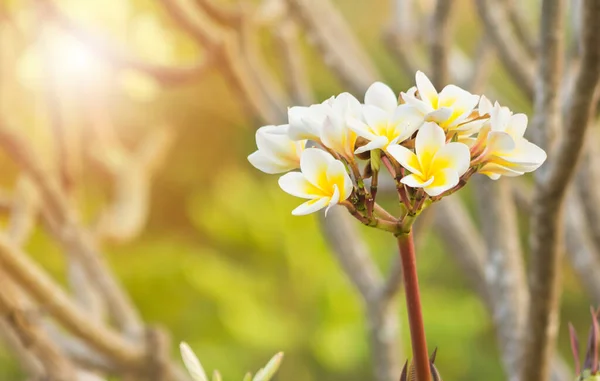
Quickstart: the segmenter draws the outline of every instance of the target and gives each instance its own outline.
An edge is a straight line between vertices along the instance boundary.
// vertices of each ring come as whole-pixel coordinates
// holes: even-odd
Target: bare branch
[[[47,210],[53,222],[53,232],[66,250],[74,255],[80,256],[89,277],[103,294],[112,315],[124,330],[134,337],[139,334],[141,327],[139,317],[133,308],[127,296],[112,277],[96,246],[89,233],[80,227],[77,222],[78,219],[74,211],[70,209],[68,202],[60,190],[57,183],[50,178],[37,158],[28,148],[22,137],[17,134],[14,129],[9,128],[0,119],[0,144],[24,170],[36,185],[40,193],[41,199]]]
[[[43,366],[46,377],[53,380],[62,381],[73,381],[75,378],[75,373],[73,368],[69,362],[51,340],[49,340],[35,320],[36,316],[31,311],[27,311],[23,302],[19,295],[14,283],[3,268],[0,272],[0,311],[6,318],[6,325],[9,326],[18,338],[23,347],[27,348]]]
[[[214,1],[210,0],[195,0],[195,2],[199,8],[200,8],[213,20],[219,23],[224,26],[234,26],[239,23],[244,16],[239,10],[240,9],[229,8],[223,5],[216,5]]]
[[[451,43],[452,34],[451,29],[451,18],[452,6],[457,2],[450,0],[437,0],[437,4],[431,22],[431,32],[429,44],[430,46],[430,59],[432,70],[432,83],[439,89],[443,88],[449,81],[449,47]]]
[[[447,246],[448,252],[454,259],[488,311],[493,317],[496,309],[494,298],[490,297],[486,280],[484,258],[486,248],[483,240],[476,227],[457,197],[453,196],[445,199],[435,206],[435,223],[436,231]],[[551,381],[564,381],[570,378],[570,373],[563,360],[560,356],[555,356],[552,365]],[[508,343],[500,341],[500,348],[506,347]],[[499,340],[504,340],[509,336],[499,335]]]
[[[534,84],[533,65],[532,60],[527,56],[515,39],[509,28],[504,27],[508,24],[506,19],[506,15],[504,11],[500,6],[499,2],[488,0],[475,0],[480,17],[488,34],[496,47],[503,65],[529,99],[533,99],[534,89],[533,82]]]
[[[587,145],[576,176],[575,187],[577,194],[573,197],[578,197],[580,201],[584,206],[580,216],[586,220],[591,234],[592,242],[595,247],[597,252],[600,252],[600,192],[597,187],[600,182],[600,153],[597,147],[598,135],[593,133],[597,131],[589,131],[591,138],[587,140]],[[567,198],[571,200],[572,196]]]
[[[121,152],[116,154],[123,158],[116,163],[111,162],[111,158],[114,157],[115,151],[120,151],[120,147],[102,147],[96,156],[105,155],[98,158],[114,177],[115,189],[112,203],[103,211],[96,227],[96,236],[101,240],[123,243],[131,240],[139,234],[145,225],[148,216],[150,204],[151,180],[157,169],[163,161],[174,139],[174,133],[170,127],[161,127],[150,132],[140,144],[135,153]]]
[[[458,198],[456,196],[446,198],[433,207],[435,208],[435,226],[436,230],[448,249],[448,253],[453,256],[453,258],[471,285],[473,289],[493,314],[493,305],[487,289],[487,283],[484,277],[485,271],[485,261],[484,257],[486,250],[485,244],[472,220]],[[453,223],[448,223],[448,221],[453,221]]]
[[[308,105],[313,103],[314,99],[308,76],[305,69],[304,59],[301,55],[298,43],[298,29],[296,24],[287,16],[273,27],[273,33],[278,47],[281,53],[285,74],[284,78],[289,92],[294,103],[298,105]]]
[[[51,0],[36,0],[43,6],[49,17],[60,27],[92,48],[93,51],[97,53],[100,58],[107,59],[109,63],[119,68],[127,68],[140,71],[152,77],[164,85],[178,84],[192,79],[201,77],[215,62],[210,54],[205,58],[201,59],[197,62],[188,66],[177,67],[170,67],[146,62],[136,57],[130,55],[127,49],[112,41],[100,34],[86,28],[62,13],[57,8]]]
[[[322,56],[324,61],[340,79],[347,86],[357,93],[363,93],[379,76],[376,69],[350,30],[342,16],[329,0],[287,0],[293,14],[298,16],[307,31],[309,37],[316,45]]]
[[[491,67],[492,59],[494,56],[494,52],[492,48],[490,39],[488,35],[484,34],[478,43],[475,54],[473,69],[469,75],[470,79],[467,86],[470,91],[474,93],[481,93],[484,89],[485,83],[490,73],[489,72]]]
[[[24,244],[29,238],[35,225],[40,207],[39,204],[39,196],[37,191],[31,181],[25,176],[21,176],[18,180],[12,201],[10,219],[7,229],[7,233],[13,241],[20,246]]]
[[[529,296],[517,224],[516,210],[511,192],[511,188],[506,179],[501,179],[495,182],[483,176],[474,177],[480,219],[487,248],[487,259],[485,267],[485,276],[490,296],[493,300],[493,317],[496,327],[504,364],[509,380],[518,380],[520,370],[521,348],[521,341],[526,320]],[[495,200],[490,204],[490,199]]]
[[[274,106],[273,94],[269,94],[264,91],[262,83],[257,83],[256,78],[255,67],[248,67],[248,60],[246,56],[240,56],[240,47],[239,35],[223,34],[208,29],[206,25],[194,21],[186,10],[182,8],[180,2],[176,0],[159,0],[164,8],[178,25],[184,29],[199,44],[205,47],[216,62],[218,62],[223,74],[233,87],[232,91],[236,92],[245,103],[244,104],[252,113],[257,115],[264,121],[275,123],[284,119],[286,115],[285,107]]]
[[[563,201],[567,183],[572,175],[581,144],[565,148],[565,142],[572,142],[573,137],[566,136],[574,133],[582,137],[586,127],[585,123],[579,127],[567,126],[567,133],[560,145],[560,151],[553,151],[546,168],[548,177],[540,175],[536,176],[536,188],[533,204],[530,239],[531,249],[531,266],[529,279],[531,300],[524,344],[522,379],[534,381],[540,381],[548,379],[558,327],[559,314],[561,239],[563,233],[561,227]],[[542,147],[547,148],[549,144],[547,131],[558,131],[560,123],[559,87],[562,68],[563,40],[563,20],[562,13],[564,5],[562,0],[545,0],[542,6],[542,16],[539,67],[539,74],[536,91],[534,124],[540,137],[539,142]],[[556,175],[553,162],[566,154],[568,148],[573,148],[574,152],[568,152],[569,166],[560,181],[565,183],[558,186],[552,178]],[[564,166],[565,162],[557,161]]]
[[[0,321],[0,337],[7,347],[14,354],[21,365],[22,369],[33,379],[40,379],[44,374],[44,370],[41,364],[31,351],[23,345],[23,343],[17,334],[10,325],[6,321],[3,317]]]
[[[594,24],[600,17],[600,3],[592,0],[584,0],[582,6],[582,49],[581,62],[570,97],[570,102],[565,119],[565,131],[555,150],[554,155],[547,165],[547,175],[538,184],[538,190],[535,200],[532,241],[532,273],[531,280],[532,294],[536,295],[531,310],[529,324],[531,331],[527,343],[524,362],[527,366],[524,375],[525,379],[534,381],[544,379],[548,369],[549,355],[552,351],[554,338],[556,334],[558,314],[557,308],[559,290],[557,273],[560,265],[558,240],[561,234],[559,223],[567,186],[574,174],[579,158],[593,105],[594,93],[600,74],[600,40]],[[550,37],[557,33],[554,19],[560,20],[560,7],[556,5],[545,9],[556,10],[543,25],[550,29],[547,33]],[[545,45],[546,31],[542,29],[542,51],[546,52]],[[557,112],[553,110],[545,110],[551,114]]]
[[[398,62],[403,72],[410,78],[414,75],[419,68],[424,67],[424,63],[417,57],[416,40],[418,33],[417,26],[418,22],[414,22],[416,14],[414,0],[395,0],[393,17],[389,26],[383,32],[383,39],[386,45]]]
[[[332,208],[329,212],[327,217],[322,216],[322,222],[323,232],[329,244],[345,272],[348,276],[363,298],[367,302],[377,297],[377,293],[383,282],[381,274],[374,263],[365,242],[357,238],[359,235],[353,220],[350,219],[346,210],[341,208]]]
[[[41,269],[24,253],[4,236],[0,234],[0,261],[4,270],[11,274],[15,281],[23,287],[59,321],[69,330],[78,336],[85,339],[92,346],[108,356],[116,362],[122,365],[135,368],[141,364],[144,356],[143,351],[124,340],[114,331],[99,324],[92,318],[83,313],[70,299],[60,287],[56,285],[48,275]]]
[[[572,191],[568,197],[568,208],[566,208],[566,221],[565,225],[566,233],[566,248],[567,257],[570,261],[573,268],[577,273],[579,279],[592,300],[594,305],[600,305],[600,279],[598,275],[600,272],[600,257],[597,250],[588,235],[590,226],[585,223],[585,207]]]
[[[517,39],[530,58],[535,58],[537,49],[536,47],[536,43],[532,35],[532,31],[527,27],[528,21],[523,18],[524,11],[520,8],[518,2],[515,0],[502,0],[500,3],[504,6],[506,14],[507,14],[513,30]]]
[[[396,380],[400,371],[400,349],[397,341],[398,335],[398,319],[395,312],[394,294],[400,289],[396,285],[400,271],[396,267],[385,286],[382,277],[371,257],[370,253],[364,241],[360,239],[360,235],[353,220],[350,219],[345,209],[341,208],[331,208],[326,218],[320,213],[320,219],[323,232],[333,252],[340,263],[344,271],[361,295],[367,316],[369,336],[372,350],[372,360],[374,364],[375,380],[380,381],[392,381]]]

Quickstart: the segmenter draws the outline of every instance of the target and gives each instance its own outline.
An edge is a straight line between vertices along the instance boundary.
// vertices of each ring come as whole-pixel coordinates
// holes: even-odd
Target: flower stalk
[[[418,381],[431,381],[432,379],[424,325],[418,280],[415,251],[412,230],[407,234],[401,234],[397,236],[398,247],[402,265],[406,304],[407,308],[409,323],[413,356],[413,361]]]

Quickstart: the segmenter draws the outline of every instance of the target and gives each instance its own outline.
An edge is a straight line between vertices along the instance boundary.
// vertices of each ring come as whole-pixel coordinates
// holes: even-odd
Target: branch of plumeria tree
[[[309,107],[291,107],[288,111],[288,124],[262,127],[255,133],[258,150],[247,157],[251,164],[261,171],[272,174],[288,172],[279,178],[279,186],[287,193],[308,200],[292,211],[293,215],[305,215],[324,209],[326,215],[330,208],[338,204],[344,207],[362,224],[392,233],[397,237],[405,277],[404,281],[413,349],[413,367],[419,381],[431,381],[432,373],[425,340],[411,227],[420,213],[430,205],[460,190],[476,172],[495,180],[503,176],[515,177],[537,169],[546,159],[546,152],[523,137],[528,121],[525,114],[514,114],[507,108],[453,85],[448,85],[438,92],[424,73],[416,72],[416,86],[397,96],[391,88],[380,82],[373,83],[366,91],[363,104],[346,92]],[[395,217],[376,203],[378,177],[383,168],[394,179],[402,212]]]

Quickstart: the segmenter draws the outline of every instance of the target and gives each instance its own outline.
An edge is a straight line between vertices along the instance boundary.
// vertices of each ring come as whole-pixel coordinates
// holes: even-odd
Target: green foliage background
[[[208,370],[219,368],[227,380],[239,380],[246,371],[255,370],[279,349],[287,353],[278,380],[371,380],[369,351],[362,306],[352,287],[332,257],[320,233],[315,216],[294,217],[289,213],[299,201],[279,191],[275,178],[255,171],[244,158],[255,149],[253,133],[259,124],[244,114],[236,97],[215,69],[194,84],[165,90],[148,103],[138,101],[115,86],[109,112],[114,115],[122,140],[133,147],[141,134],[161,121],[176,129],[177,143],[154,182],[151,214],[146,231],[131,244],[106,247],[109,262],[147,321],[165,326],[172,332],[174,344],[183,339],[194,349]],[[493,328],[486,312],[431,230],[427,235],[418,258],[429,347],[439,347],[438,363],[445,380],[503,380]],[[381,33],[391,14],[389,1],[340,1],[335,1],[387,81],[398,91],[408,87],[412,79],[402,77],[400,71],[381,43]],[[563,321],[572,320],[582,333],[586,328],[588,300],[574,275],[566,270]],[[309,72],[318,100],[344,90],[307,42],[303,41]],[[59,250],[48,236],[39,230],[28,245],[28,251],[64,283],[64,262]],[[480,34],[470,2],[461,1],[456,20],[456,40],[471,52]],[[81,190],[90,219],[110,190],[102,174],[88,173]],[[396,249],[393,238],[383,233],[362,229],[378,263],[385,273]],[[491,76],[503,103],[528,112],[529,106],[498,66]],[[0,347],[0,373],[2,380],[22,380],[14,359]],[[152,0],[131,1],[136,12],[152,12],[173,29],[169,21]],[[265,32],[261,47],[274,71],[282,76],[270,37]],[[177,54],[182,63],[195,54],[191,42],[178,34]],[[14,87],[14,95],[22,100],[16,113],[29,114],[33,104],[27,102],[28,92]],[[405,353],[410,353],[402,300],[397,308],[402,321],[401,336]],[[561,326],[561,352],[568,353],[565,325]],[[14,168],[5,170],[7,184],[14,176]],[[27,7],[24,2],[12,0],[11,7]],[[470,191],[462,193],[468,204]],[[522,216],[524,230],[528,216]]]

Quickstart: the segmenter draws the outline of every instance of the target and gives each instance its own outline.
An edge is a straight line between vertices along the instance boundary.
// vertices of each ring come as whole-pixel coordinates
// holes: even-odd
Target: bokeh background
[[[51,161],[54,156],[50,123],[53,108],[60,108],[65,126],[85,132],[93,122],[90,110],[98,111],[109,120],[123,146],[133,149],[150,130],[168,129],[174,137],[174,143],[153,177],[149,215],[144,230],[132,242],[106,244],[107,259],[146,321],[162,325],[172,333],[174,342],[186,340],[196,352],[207,370],[219,369],[227,380],[240,379],[246,371],[256,369],[278,350],[286,353],[278,380],[367,380],[372,378],[363,306],[323,239],[315,216],[294,217],[289,213],[299,201],[279,190],[274,176],[265,175],[251,167],[245,158],[255,149],[254,132],[260,123],[243,109],[239,97],[215,67],[201,76],[178,86],[164,87],[142,73],[129,70],[108,70],[106,61],[61,30],[39,26],[33,1],[0,0],[0,7],[16,25],[0,24],[0,39],[2,45],[0,111],[28,135],[39,156]],[[438,240],[435,230],[427,229],[418,258],[429,347],[439,347],[437,363],[446,380],[504,380],[491,319]],[[139,59],[166,65],[186,65],[205,54],[174,24],[157,2],[150,0],[56,0],[63,12],[87,27],[112,37]],[[382,43],[382,31],[393,13],[390,0],[355,1],[335,0],[337,6],[384,78],[398,92],[412,85],[412,78],[405,77]],[[76,181],[80,206],[89,223],[94,223],[99,209],[114,190],[106,172],[82,158]],[[346,89],[328,69],[306,36],[300,35],[310,82],[319,101]],[[588,301],[576,277],[566,268],[562,322],[572,321],[581,332],[586,332]],[[65,263],[59,247],[39,228],[25,248],[61,282],[66,282]],[[455,41],[471,56],[481,30],[469,1],[461,0],[455,25]],[[489,79],[499,100],[516,110],[531,113],[530,107],[499,66],[495,66]],[[382,232],[361,229],[384,273],[395,254],[395,241]],[[282,80],[284,76],[272,36],[265,31],[260,37],[260,48],[269,70]],[[0,379],[20,381],[24,377],[11,354],[0,346]],[[2,155],[0,182],[9,189],[18,174],[14,164]],[[57,84],[49,102],[43,63],[51,61]],[[570,358],[565,324],[561,326],[560,351]],[[407,330],[400,328],[404,351],[410,353]],[[43,52],[38,42],[40,38],[52,41],[50,51]],[[87,140],[80,149],[93,151],[96,142]],[[406,324],[403,303],[398,304],[402,325]],[[471,188],[460,194],[470,206]],[[526,238],[527,216],[523,216],[521,227]]]

